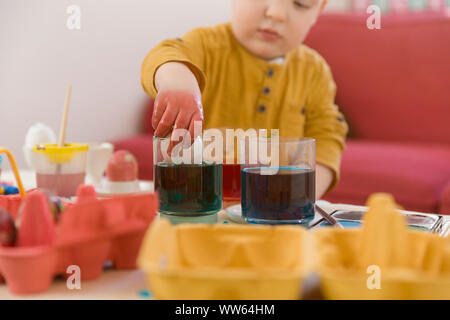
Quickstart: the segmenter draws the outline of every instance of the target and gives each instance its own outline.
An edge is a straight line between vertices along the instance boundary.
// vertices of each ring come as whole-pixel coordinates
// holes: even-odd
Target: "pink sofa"
[[[363,205],[371,193],[380,191],[392,193],[398,202],[407,209],[428,212],[450,213],[450,19],[442,16],[415,14],[404,17],[400,16],[383,17],[381,30],[370,30],[366,28],[365,16],[343,15],[326,15],[320,18],[307,40],[307,44],[319,51],[330,64],[338,87],[337,102],[346,117],[351,129],[347,147],[343,156],[340,185],[325,197],[331,201]],[[145,132],[141,135],[114,142],[116,149],[126,149],[135,154],[139,163],[140,179],[153,179],[151,111],[153,106],[151,101],[145,120]]]
[[[351,129],[347,146],[343,158],[340,185],[325,197],[330,201],[357,204],[363,204],[371,193],[380,191],[392,193],[398,202],[407,209],[428,212],[450,213],[450,18],[436,14],[410,14],[406,16],[383,16],[381,30],[370,30],[366,28],[366,16],[344,15],[323,16],[311,32],[306,43],[318,51],[329,63],[338,86],[337,103],[345,115]]]

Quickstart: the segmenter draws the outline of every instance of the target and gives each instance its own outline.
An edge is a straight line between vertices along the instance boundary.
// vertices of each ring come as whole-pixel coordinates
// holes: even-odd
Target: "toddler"
[[[320,197],[337,184],[342,153],[348,128],[344,118],[334,103],[336,88],[329,66],[319,54],[302,43],[325,5],[326,0],[232,0],[232,22],[211,27],[198,28],[189,32],[181,38],[163,41],[147,55],[142,66],[141,81],[144,89],[155,101],[152,125],[155,130],[155,136],[164,137],[175,128],[188,129],[194,138],[194,121],[203,121],[203,128],[228,128],[280,130],[280,136],[311,137],[316,139],[316,198]]]

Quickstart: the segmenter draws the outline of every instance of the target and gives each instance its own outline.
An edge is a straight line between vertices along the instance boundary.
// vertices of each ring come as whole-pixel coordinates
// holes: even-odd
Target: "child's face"
[[[310,29],[314,24],[321,10],[323,0],[233,0],[232,5],[232,25],[233,31],[238,41],[249,51],[255,55],[264,59],[271,59],[283,56],[303,42]]]

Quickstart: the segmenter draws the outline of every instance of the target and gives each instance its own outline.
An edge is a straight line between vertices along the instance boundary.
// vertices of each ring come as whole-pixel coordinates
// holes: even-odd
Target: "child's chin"
[[[261,46],[261,47],[255,49],[253,53],[262,59],[267,60],[271,60],[279,57],[284,55],[284,54],[278,51],[276,51],[270,48],[264,47]]]

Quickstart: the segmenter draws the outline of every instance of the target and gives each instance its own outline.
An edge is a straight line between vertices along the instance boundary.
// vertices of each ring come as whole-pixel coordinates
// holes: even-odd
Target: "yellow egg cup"
[[[191,225],[185,224],[173,226],[165,219],[161,219],[152,226],[144,239],[138,259],[138,265],[147,275],[150,286],[156,299],[249,299],[297,299],[300,294],[300,287],[307,268],[303,259],[303,239],[306,233],[305,228],[290,226],[271,227],[267,226],[214,225]]]
[[[34,152],[41,153],[45,155],[48,160],[52,163],[58,164],[62,164],[70,162],[75,155],[79,152],[87,152],[89,148],[87,144],[72,143],[74,144],[65,144],[64,146],[60,146],[56,144],[44,144],[36,145],[33,149]]]

